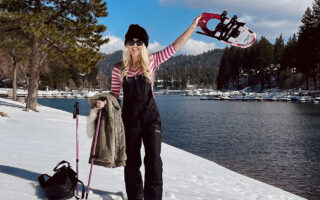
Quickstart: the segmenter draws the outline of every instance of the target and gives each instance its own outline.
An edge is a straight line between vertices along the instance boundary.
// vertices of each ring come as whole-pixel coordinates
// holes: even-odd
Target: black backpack
[[[43,174],[38,177],[39,182],[49,200],[62,200],[71,198],[74,196],[78,199],[80,199],[80,198],[75,195],[75,190],[78,182],[82,184],[82,195],[81,199],[82,199],[84,198],[84,188],[85,190],[83,183],[77,178],[77,174],[72,169],[69,162],[63,160],[52,170],[55,172],[53,176],[49,176],[48,174]],[[62,164],[68,164],[68,166],[64,165]],[[62,166],[60,168],[58,168],[61,164]]]

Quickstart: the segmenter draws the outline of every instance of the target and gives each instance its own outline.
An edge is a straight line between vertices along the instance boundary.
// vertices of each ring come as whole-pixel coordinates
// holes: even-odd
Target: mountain
[[[173,68],[177,67],[181,68],[195,66],[210,67],[218,69],[217,68],[219,67],[220,61],[224,51],[224,49],[216,49],[204,53],[199,55],[193,56],[182,55],[174,56],[164,63],[159,67],[165,69],[169,68]],[[122,60],[122,51],[117,51],[111,54],[106,54],[104,60],[101,61],[98,65],[98,70],[109,76],[111,75],[111,71],[114,64]]]
[[[99,71],[103,72],[105,75],[110,76],[111,76],[111,72],[114,65],[118,62],[122,60],[122,52],[124,52],[120,50],[110,54],[106,54],[103,60],[99,62],[98,67]]]
[[[162,64],[160,66],[156,73],[156,79],[164,81],[164,88],[185,88],[188,81],[191,84],[206,86],[211,86],[215,84],[218,71],[220,63],[224,50],[225,49],[215,49],[196,56],[188,55],[180,55],[171,57],[169,60]],[[113,53],[105,55],[105,58],[99,63],[98,68],[103,73],[110,77],[112,68],[116,62],[121,61],[122,57],[122,51],[117,51]],[[177,83],[173,84],[174,80]]]

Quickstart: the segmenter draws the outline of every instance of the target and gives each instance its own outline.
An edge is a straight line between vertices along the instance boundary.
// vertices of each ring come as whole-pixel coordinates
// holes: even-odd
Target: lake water
[[[227,101],[200,101],[198,97],[183,97],[176,95],[155,96],[163,123],[163,142],[169,144],[213,161],[234,171],[280,188],[311,200],[320,200],[320,105],[308,103],[257,102]],[[80,102],[80,115],[88,115],[89,104],[87,99],[38,99],[40,104],[72,112],[75,101]]]

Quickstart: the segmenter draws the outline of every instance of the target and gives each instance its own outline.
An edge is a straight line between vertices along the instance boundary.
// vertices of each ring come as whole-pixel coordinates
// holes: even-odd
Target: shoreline
[[[256,92],[248,90],[223,91],[200,89],[194,89],[192,90],[155,90],[154,93],[156,96],[163,95],[179,95],[189,97],[197,97],[201,100],[211,100],[234,101],[247,101],[251,102],[254,101],[287,102],[292,102],[320,104],[320,90],[311,90],[307,91],[303,90],[289,90],[283,91],[273,90],[262,92]],[[38,90],[38,98],[69,99],[86,99],[100,93],[99,91],[87,91],[83,90],[67,91],[60,91],[56,90],[48,91]],[[5,98],[12,98],[12,88],[0,88],[0,97]],[[17,89],[17,98],[19,98],[21,102],[25,102],[27,95],[27,90]],[[105,92],[110,92],[108,91],[102,91]]]

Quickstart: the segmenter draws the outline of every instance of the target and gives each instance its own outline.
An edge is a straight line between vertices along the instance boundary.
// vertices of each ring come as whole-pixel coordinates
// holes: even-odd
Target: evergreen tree
[[[230,51],[231,51],[229,47],[226,47],[220,63],[218,76],[217,81],[217,89],[220,90],[224,88],[228,88],[229,87],[230,77],[230,72],[231,66],[230,59],[231,59],[230,55]]]
[[[280,64],[281,66],[278,78],[279,87],[282,88],[287,88],[287,89],[291,88],[291,85],[285,84],[290,77],[296,72],[296,60],[297,54],[296,52],[297,40],[295,33],[291,38],[290,36],[285,46],[281,59]]]
[[[243,67],[243,56],[242,58],[243,51],[241,48],[235,47],[232,46],[230,49],[230,77],[233,89],[234,88],[238,88],[239,86],[239,81],[240,73]]]
[[[298,42],[297,47],[298,54],[297,61],[298,70],[303,73],[305,77],[305,81],[306,89],[309,89],[309,82],[310,74],[312,70],[314,58],[313,57],[313,56],[315,48],[314,40],[315,42],[314,33],[313,22],[314,22],[312,13],[312,9],[308,7],[304,14],[302,20],[301,20],[303,24],[300,26]]]
[[[21,29],[17,29],[14,24],[3,23],[2,24],[3,20],[0,16],[0,25],[5,24],[4,26],[0,27],[0,47],[3,52],[5,52],[6,56],[11,60],[12,76],[13,100],[16,101],[17,99],[16,93],[17,85],[17,75],[18,65],[22,63],[22,62],[27,63],[28,63],[29,58],[30,54],[30,40],[24,36],[23,32],[21,32]],[[3,29],[12,29],[11,34],[9,34]]]
[[[52,78],[52,86],[60,91],[65,89],[66,84],[70,78],[70,76],[68,72],[68,67],[64,62],[55,60],[51,60],[48,65],[49,65],[50,70],[51,68],[50,74]]]
[[[250,86],[253,89],[257,88],[256,87],[257,82],[256,77],[256,62],[257,56],[256,58],[257,51],[258,41],[257,41],[250,47],[246,49],[243,57],[243,70],[247,76],[247,81],[248,85],[246,86]]]
[[[9,59],[11,64],[12,72],[12,88],[13,94],[12,98],[15,102],[17,99],[16,91],[17,89],[17,77],[18,65],[22,63],[26,63],[28,62],[27,57],[30,53],[29,49],[26,45],[27,41],[24,41],[16,39],[14,39],[16,38],[1,40],[5,38],[2,37],[0,41],[0,47],[1,49]]]
[[[314,33],[313,31],[314,38],[313,36],[314,42],[314,47],[315,47],[313,51],[314,53],[314,67],[313,74],[315,85],[315,89],[320,89],[320,36],[319,38],[320,32],[320,0],[315,0],[314,4],[313,5],[313,19]]]
[[[37,92],[39,81],[40,67],[48,56],[58,56],[63,54],[66,58],[76,60],[84,71],[96,66],[98,62],[101,58],[98,52],[100,46],[109,40],[103,39],[101,33],[105,31],[106,27],[98,24],[97,18],[107,16],[106,3],[101,0],[82,1],[74,0],[67,1],[59,0],[0,0],[0,16],[1,28],[0,32],[6,32],[10,35],[13,30],[18,29],[23,32],[25,36],[31,40],[31,54],[30,61],[31,65],[28,92],[27,109],[36,110],[37,100]]]
[[[281,61],[285,47],[284,41],[281,33],[280,36],[276,38],[273,48],[273,59],[272,76],[276,76],[278,81],[279,81],[279,76],[281,69]]]
[[[281,33],[280,36],[276,38],[274,45],[273,52],[273,63],[275,66],[279,66],[280,64],[282,55],[285,47],[284,42],[282,35]]]
[[[185,89],[187,85],[187,80],[185,76],[182,76],[181,79],[180,83],[181,87],[181,89]]]
[[[86,74],[86,79],[88,83],[88,90],[92,90],[91,89],[95,90],[97,88],[98,84],[97,78],[98,74],[98,68],[96,67],[92,67],[94,68],[91,68],[90,72]]]
[[[266,76],[266,72],[268,72],[270,71],[270,67],[272,63],[273,59],[273,45],[263,36],[262,36],[258,44],[257,48],[256,63],[255,63],[258,76],[260,80],[261,90],[265,89],[264,88],[265,80],[270,78],[271,77]]]

